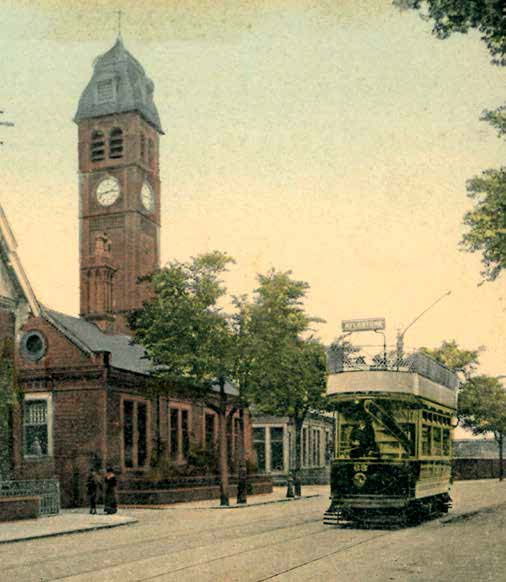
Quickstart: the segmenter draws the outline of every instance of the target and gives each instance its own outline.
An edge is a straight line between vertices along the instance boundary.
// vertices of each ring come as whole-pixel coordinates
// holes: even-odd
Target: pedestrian
[[[92,468],[88,474],[87,485],[87,493],[89,501],[90,509],[90,514],[97,514],[96,505],[98,492],[99,482],[99,476],[96,470]]]
[[[117,482],[116,477],[114,471],[112,467],[108,467],[105,474],[104,479],[104,513],[109,514],[113,514],[117,512],[117,501],[116,490]]]

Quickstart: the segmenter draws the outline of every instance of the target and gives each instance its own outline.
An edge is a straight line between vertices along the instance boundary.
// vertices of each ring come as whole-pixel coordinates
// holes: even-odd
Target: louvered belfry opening
[[[123,133],[122,129],[116,127],[111,130],[109,136],[109,158],[114,159],[123,158]]]
[[[97,162],[105,160],[105,140],[104,133],[99,130],[94,130],[91,137],[90,150],[90,157],[92,162]]]

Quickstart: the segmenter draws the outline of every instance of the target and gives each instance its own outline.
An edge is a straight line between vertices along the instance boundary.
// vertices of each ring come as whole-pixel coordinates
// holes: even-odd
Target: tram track
[[[156,537],[140,541],[133,540],[128,542],[99,550],[93,549],[86,552],[80,552],[52,557],[44,560],[34,560],[18,565],[9,566],[0,570],[2,574],[23,569],[60,562],[64,563],[73,558],[77,557],[83,560],[88,556],[95,561],[99,553],[106,554],[116,550],[120,550],[135,546],[137,549],[141,546],[160,542],[166,539],[173,539],[176,543],[165,546],[163,550],[146,556],[145,554],[135,559],[126,559],[118,557],[118,563],[110,563],[99,568],[92,568],[78,571],[68,575],[55,577],[50,574],[38,579],[48,581],[64,580],[70,578],[112,569],[125,564],[133,564],[166,556],[171,551],[195,551],[202,550],[210,545],[210,540],[193,545],[177,547],[183,545],[184,541],[195,537],[195,531],[183,535],[179,532],[173,532],[169,535]],[[250,529],[259,524],[265,525],[266,521],[271,523],[280,520],[276,519],[267,520],[263,519],[255,520],[247,524],[229,527],[209,528],[198,532],[203,536],[208,536],[216,532],[222,532],[226,533],[218,541],[215,537],[214,542],[227,542],[232,538],[236,540],[249,538],[283,530],[287,530],[321,522],[321,511],[312,511],[315,517],[308,519],[297,519],[294,523],[268,527],[252,534]],[[240,534],[233,530],[247,530]],[[288,539],[298,539],[304,536],[296,536]]]
[[[2,567],[1,572],[48,563],[71,559],[77,557],[81,558],[87,555],[92,555],[95,560],[98,554],[104,554],[134,546],[137,547],[160,542],[164,540],[174,539],[179,542],[185,539],[195,537],[195,531],[191,531],[185,530],[185,534],[181,531],[174,531],[169,534],[140,540],[134,540],[101,549],[93,548],[85,552],[75,552],[43,559],[32,560],[23,563],[5,567]],[[238,529],[248,529],[258,524],[264,524],[278,521],[277,517],[276,519],[260,519],[251,521],[246,524],[242,524],[226,527],[217,527],[198,530],[198,534],[202,536],[216,532]],[[261,533],[300,526],[310,523],[316,523],[321,521],[322,510],[317,510],[307,513],[319,516],[314,519],[303,519],[292,524],[268,529]],[[87,532],[80,532],[74,535],[80,535]],[[248,535],[247,533],[238,537],[244,537]]]

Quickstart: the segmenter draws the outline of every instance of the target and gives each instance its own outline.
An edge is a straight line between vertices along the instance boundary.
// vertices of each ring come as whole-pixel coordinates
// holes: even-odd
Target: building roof
[[[132,337],[125,335],[110,335],[103,332],[95,325],[82,318],[71,316],[52,310],[44,309],[44,316],[71,341],[86,353],[105,352],[110,352],[110,365],[115,368],[142,374],[147,374],[153,370],[153,365],[145,356],[145,350],[137,344],[132,343]]]
[[[40,315],[40,307],[24,270],[17,254],[17,243],[6,216],[0,204],[0,295],[6,294],[13,303],[18,303],[19,299],[25,302],[34,316]],[[5,273],[2,278],[2,271]]]
[[[68,315],[44,307],[43,316],[71,341],[83,351],[89,354],[100,352],[110,352],[110,365],[115,368],[146,375],[154,371],[155,367],[152,362],[148,359],[142,346],[135,344],[130,336],[117,334],[113,335],[107,334],[102,331],[94,324],[89,322],[82,318]],[[224,387],[226,395],[239,396],[237,388],[227,380]],[[212,387],[215,392],[219,392],[219,385],[217,384]]]
[[[138,111],[158,132],[163,133],[158,112],[153,99],[154,83],[147,76],[142,66],[124,46],[122,40],[119,36],[113,47],[95,60],[93,74],[91,79],[81,96],[74,120],[76,124],[85,119],[132,111]]]

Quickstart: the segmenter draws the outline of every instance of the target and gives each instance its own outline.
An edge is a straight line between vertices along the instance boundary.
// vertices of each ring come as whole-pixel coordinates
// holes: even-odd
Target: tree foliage
[[[259,275],[259,285],[252,304],[251,323],[255,344],[256,357],[253,362],[252,385],[251,397],[258,411],[278,415],[288,416],[295,429],[295,476],[296,494],[300,495],[301,441],[302,426],[308,412],[325,408],[324,396],[326,389],[327,368],[325,347],[311,335],[313,323],[321,321],[308,315],[304,308],[304,299],[309,288],[307,283],[291,279],[291,272],[279,272],[274,270],[265,275]]]
[[[470,30],[475,30],[479,32],[491,55],[493,64],[506,65],[506,14],[503,0],[394,0],[393,4],[401,8],[419,10],[423,18],[433,22],[433,33],[439,38],[444,39],[455,33],[466,33]]]
[[[481,273],[485,280],[494,281],[506,267],[506,168],[503,167],[497,170],[491,169],[482,172],[481,176],[475,177],[468,182],[468,196],[475,201],[475,207],[464,215],[464,223],[469,229],[464,235],[462,241],[463,248],[471,252],[481,252],[484,269]]]
[[[474,372],[479,364],[479,355],[483,348],[479,348],[474,350],[468,350],[460,348],[455,339],[451,340],[444,340],[439,347],[431,349],[424,347],[421,348],[422,351],[454,372],[461,375],[467,380]]]
[[[481,274],[484,281],[494,281],[506,267],[506,168],[484,170],[482,174],[469,180],[467,187],[468,195],[475,203],[475,207],[464,215],[464,223],[468,228],[461,241],[461,247],[464,251],[481,253],[484,268]],[[489,51],[492,58],[492,63],[502,66],[506,65],[506,12],[503,0],[394,0],[394,4],[402,8],[418,10],[425,19],[432,21],[434,34],[441,39],[447,38],[453,33],[466,33],[471,29],[479,32]],[[500,137],[506,135],[506,105],[493,110],[485,110],[481,118],[496,129]]]
[[[484,375],[476,375],[469,380],[459,394],[459,417],[464,428],[468,428],[476,435],[481,435],[492,432],[498,441],[500,434],[506,434],[506,391],[497,378]]]

